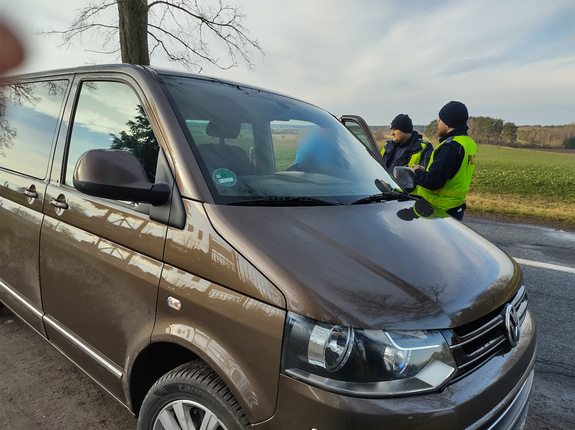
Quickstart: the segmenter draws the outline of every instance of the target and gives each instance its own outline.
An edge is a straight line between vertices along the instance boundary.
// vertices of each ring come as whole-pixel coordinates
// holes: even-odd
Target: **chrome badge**
[[[504,316],[504,320],[505,326],[507,333],[507,337],[511,345],[511,347],[515,347],[518,343],[520,338],[520,329],[519,320],[516,312],[514,308],[511,304],[507,304],[505,308]]]

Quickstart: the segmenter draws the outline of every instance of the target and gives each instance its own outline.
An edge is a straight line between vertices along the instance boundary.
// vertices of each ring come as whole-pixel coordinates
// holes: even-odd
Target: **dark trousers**
[[[466,209],[466,203],[463,203],[462,205],[446,210],[446,214],[447,213],[460,221],[462,221],[465,209]]]

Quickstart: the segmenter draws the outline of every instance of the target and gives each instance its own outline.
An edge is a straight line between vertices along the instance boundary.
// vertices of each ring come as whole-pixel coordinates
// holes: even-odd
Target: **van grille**
[[[458,367],[457,373],[451,382],[455,382],[470,372],[479,367],[497,353],[505,348],[509,349],[511,345],[508,339],[508,332],[505,325],[505,314],[507,303],[493,312],[478,320],[460,327],[444,332]],[[509,302],[515,311],[520,327],[526,315],[528,301],[525,287],[522,286],[514,298]]]

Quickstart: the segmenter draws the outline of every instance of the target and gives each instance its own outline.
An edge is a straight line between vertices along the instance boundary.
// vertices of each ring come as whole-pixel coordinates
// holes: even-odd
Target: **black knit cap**
[[[449,127],[455,128],[465,126],[467,122],[468,118],[468,110],[464,104],[458,101],[451,101],[444,106],[443,106],[439,112],[439,119]]]
[[[411,118],[406,114],[400,114],[395,117],[391,123],[391,129],[396,129],[406,133],[413,133],[413,124]]]

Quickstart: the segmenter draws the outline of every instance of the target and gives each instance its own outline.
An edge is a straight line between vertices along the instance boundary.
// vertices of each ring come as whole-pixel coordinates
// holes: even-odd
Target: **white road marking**
[[[517,263],[531,266],[536,267],[569,273],[575,274],[575,268],[564,266],[534,261],[521,259],[517,258],[513,258]]]

